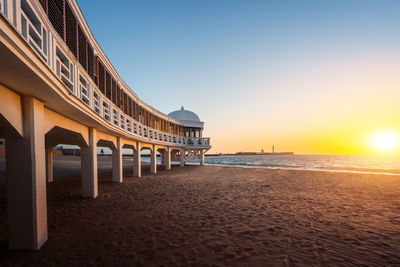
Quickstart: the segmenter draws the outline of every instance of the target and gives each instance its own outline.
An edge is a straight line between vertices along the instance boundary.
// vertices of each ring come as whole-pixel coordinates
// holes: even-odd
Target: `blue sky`
[[[206,134],[213,137],[215,152],[254,150],[278,143],[282,149],[293,150],[294,134],[307,135],[307,130],[326,128],[323,122],[335,113],[334,121],[344,120],[350,125],[355,121],[348,121],[346,112],[336,112],[338,108],[359,116],[372,105],[391,114],[398,111],[394,99],[400,97],[398,85],[400,50],[400,1],[343,0],[339,1],[238,1],[234,0],[170,1],[78,1],[80,6],[95,37],[121,76],[143,100],[165,113],[178,109],[182,105],[197,113],[206,124]],[[245,136],[258,141],[254,144],[236,143]],[[387,124],[378,127],[397,127],[395,120],[389,120]],[[390,83],[384,88],[368,85]],[[312,153],[299,147],[298,152]],[[366,90],[371,97],[363,96]],[[312,118],[316,112],[321,116]]]

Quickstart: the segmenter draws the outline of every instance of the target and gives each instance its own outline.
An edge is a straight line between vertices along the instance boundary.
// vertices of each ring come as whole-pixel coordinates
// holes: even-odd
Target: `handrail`
[[[13,26],[39,57],[52,71],[71,93],[71,98],[75,97],[87,106],[97,116],[99,116],[111,125],[120,129],[134,137],[146,138],[150,141],[157,141],[169,145],[196,147],[210,147],[210,138],[189,138],[168,133],[146,126],[125,114],[122,110],[109,99],[101,93],[97,86],[77,60],[64,42],[60,40],[58,34],[52,26],[37,0],[15,0],[15,5],[12,4],[13,0],[0,0],[0,14],[8,19],[8,21],[14,21]],[[172,122],[181,124],[180,122],[172,118],[168,117]],[[151,108],[153,112],[157,110]]]

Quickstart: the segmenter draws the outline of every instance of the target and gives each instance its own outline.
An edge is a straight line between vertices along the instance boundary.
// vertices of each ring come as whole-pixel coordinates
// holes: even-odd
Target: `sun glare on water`
[[[397,149],[399,145],[399,139],[398,135],[394,132],[388,131],[380,131],[372,134],[370,139],[370,143],[372,147],[375,151],[384,152],[389,152],[397,150]]]

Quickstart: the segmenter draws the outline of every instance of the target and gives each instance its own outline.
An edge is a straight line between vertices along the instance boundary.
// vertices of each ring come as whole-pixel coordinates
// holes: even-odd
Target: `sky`
[[[400,1],[338,0],[334,1],[312,0],[280,1],[226,0],[140,0],[87,1],[77,0],[96,39],[122,78],[139,97],[157,109],[167,114],[182,107],[195,112],[205,124],[203,135],[211,137],[212,153],[246,151],[270,151],[273,144],[276,151],[292,151],[299,154],[371,154],[384,152],[373,146],[373,137],[384,131],[394,137],[396,144],[400,136]],[[400,154],[400,145],[393,144],[389,152]]]

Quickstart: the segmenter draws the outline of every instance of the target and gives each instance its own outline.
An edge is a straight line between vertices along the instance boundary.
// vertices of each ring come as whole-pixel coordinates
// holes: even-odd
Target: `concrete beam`
[[[31,97],[23,97],[23,138],[6,138],[6,165],[8,209],[9,243],[10,249],[25,249],[38,250],[48,238],[47,225],[46,179],[44,132],[43,132],[44,108],[43,103]]]
[[[127,146],[125,147],[134,148],[132,149],[136,150],[136,146],[137,142],[135,141],[130,140],[122,138],[121,139],[120,138],[122,147]]]
[[[44,108],[45,124],[45,132],[51,139],[55,139],[56,145],[60,143],[56,141],[58,138],[65,139],[64,143],[73,143],[82,146],[89,146],[89,137],[88,135],[89,131],[87,126],[83,125],[65,117],[51,110]],[[54,131],[54,134],[50,133]]]
[[[3,86],[0,85],[0,97],[1,101],[0,110],[0,115],[4,117],[7,122],[4,126],[8,126],[4,128],[10,128],[9,126],[11,126],[15,132],[17,136],[22,137],[23,135],[23,117],[21,105],[21,96]],[[11,130],[8,130],[8,135],[10,135]]]
[[[153,148],[153,144],[147,143],[145,143],[141,142],[141,149],[144,150],[142,149],[147,149],[152,150]]]
[[[99,132],[97,132],[97,142],[98,146],[103,146],[108,147],[113,150],[117,148],[117,137],[115,136],[110,135],[105,133]]]
[[[158,145],[156,144],[154,145],[156,150],[166,150],[167,146],[162,145]]]

